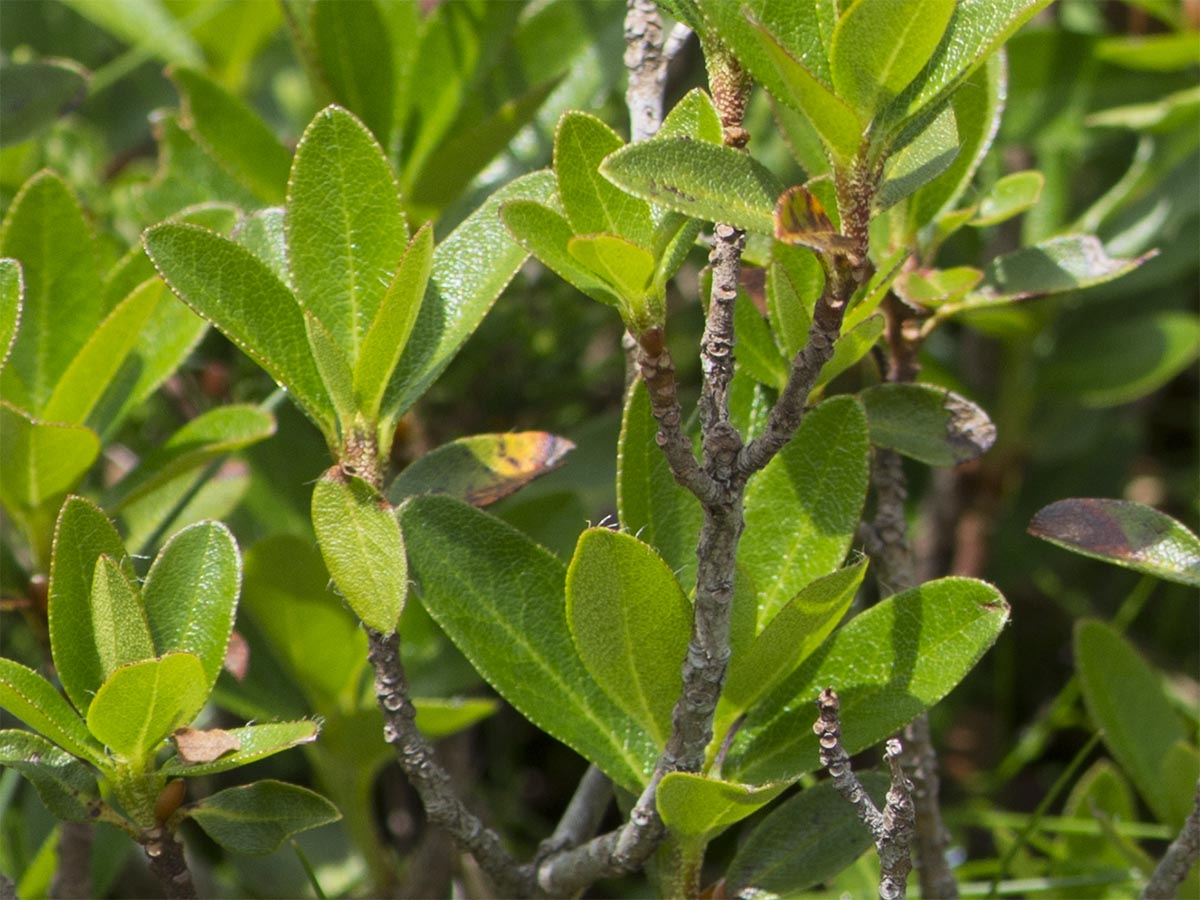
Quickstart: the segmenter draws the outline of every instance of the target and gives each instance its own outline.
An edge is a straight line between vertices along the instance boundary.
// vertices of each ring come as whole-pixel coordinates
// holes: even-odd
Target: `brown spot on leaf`
[[[177,730],[171,736],[180,760],[186,764],[193,765],[212,762],[228,753],[235,752],[241,748],[240,740],[232,734],[221,729],[202,730],[185,727]]]

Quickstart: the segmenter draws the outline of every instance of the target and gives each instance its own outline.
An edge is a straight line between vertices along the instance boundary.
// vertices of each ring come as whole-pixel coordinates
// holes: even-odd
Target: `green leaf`
[[[627,326],[632,330],[640,331],[663,323],[665,316],[665,300],[654,296],[652,282],[655,272],[655,260],[648,251],[623,238],[608,234],[574,236],[567,243],[568,253],[592,273],[610,286],[620,299],[619,308]]]
[[[2,374],[1,387],[5,398],[37,416],[68,366],[93,333],[101,317],[98,267],[93,235],[69,187],[58,175],[46,169],[27,180],[11,203],[0,231],[0,256],[17,259],[21,265],[25,288],[21,328]]]
[[[17,730],[2,730],[0,734],[0,765],[17,770],[33,784],[46,808],[58,819],[77,822],[93,822],[101,804],[99,788],[94,774],[78,760],[50,742],[34,734]]]
[[[366,635],[353,614],[327,588],[330,578],[318,550],[307,540],[283,534],[268,537],[250,547],[245,556],[245,574],[240,609],[262,635],[291,681],[306,694],[313,710],[323,713],[332,707],[355,708],[360,695],[361,676],[366,664]]]
[[[352,430],[357,417],[353,389],[353,375],[350,362],[334,337],[315,315],[306,310],[303,314],[307,342],[315,365],[333,406],[343,443]]]
[[[243,404],[229,404],[207,410],[185,424],[162,444],[148,453],[134,470],[115,486],[106,500],[106,508],[118,509],[143,497],[169,481],[190,470],[194,470],[224,455],[270,437],[276,432],[275,418],[261,407]]]
[[[856,324],[837,339],[834,345],[833,356],[823,365],[813,389],[818,390],[855,364],[870,352],[884,332],[885,324],[884,318],[879,315],[873,315]]]
[[[450,442],[421,457],[404,469],[388,488],[388,500],[397,505],[407,497],[422,494],[446,494],[476,506],[486,506],[514,492],[538,477],[556,468],[575,445],[564,438],[545,432],[528,432],[475,435]]]
[[[569,244],[574,238],[574,232],[569,222],[560,214],[542,204],[530,201],[516,200],[503,204],[500,212],[502,220],[517,241],[543,264],[584,294],[600,302],[617,307],[619,302],[610,285],[600,279],[569,252]]]
[[[228,735],[238,742],[240,748],[211,762],[194,764],[188,764],[177,755],[166,760],[161,769],[162,774],[168,777],[182,776],[191,777],[214,774],[243,766],[299,745],[314,742],[320,729],[319,723],[311,720],[259,724],[228,730]]]
[[[719,116],[709,95],[702,88],[693,88],[666,114],[656,135],[657,138],[686,137],[718,144],[723,143],[723,131]]]
[[[167,73],[182,97],[182,116],[199,144],[231,175],[266,203],[281,203],[284,199],[291,159],[291,155],[265,123],[249,106],[198,70],[182,67],[170,67]]]
[[[236,541],[227,528],[219,522],[200,522],[175,534],[159,553],[149,571],[142,593],[155,645],[160,654],[177,651],[193,654],[202,663],[206,692],[211,690],[221,670],[233,625],[241,579],[241,561]]]
[[[674,480],[664,454],[656,442],[657,425],[651,414],[651,405],[645,384],[639,378],[632,386],[626,398],[618,449],[617,503],[621,528],[655,548],[688,592],[695,585],[696,549],[703,511],[694,496]]]
[[[90,599],[94,643],[101,662],[103,675],[107,679],[118,667],[155,657],[154,644],[145,610],[133,584],[113,559],[102,554],[96,562]]]
[[[859,396],[866,411],[873,446],[888,448],[932,466],[952,466],[977,458],[989,449],[995,441],[996,430],[984,411],[970,401],[944,388],[919,384],[883,384],[864,389]]]
[[[355,113],[381,143],[387,143],[391,135],[395,105],[392,49],[385,23],[376,2],[362,2],[349,5],[333,0],[316,0],[312,6],[312,31],[317,62],[336,101]]]
[[[1162,777],[1166,755],[1174,742],[1186,740],[1187,734],[1162,686],[1160,677],[1127,641],[1109,626],[1094,620],[1083,620],[1076,625],[1074,645],[1077,671],[1086,705],[1093,721],[1103,733],[1106,745],[1131,778],[1141,794],[1160,821],[1168,821],[1173,804],[1166,793]]]
[[[711,839],[733,824],[747,817],[777,797],[788,785],[782,784],[756,786],[739,784],[683,772],[672,772],[663,778],[656,795],[656,804],[665,825],[674,833],[685,837]]]
[[[104,750],[89,733],[82,719],[55,688],[38,673],[10,659],[0,657],[0,706],[61,748],[76,756],[96,764],[102,764],[105,759]]]
[[[166,62],[198,66],[203,64],[203,55],[183,24],[172,15],[161,0],[132,0],[117,4],[102,0],[66,0],[67,6],[121,40],[140,50]]]
[[[895,290],[902,299],[916,306],[932,308],[961,299],[982,280],[983,271],[966,265],[947,269],[919,269],[901,274],[895,281]]]
[[[1105,817],[1111,821],[1133,822],[1138,820],[1136,801],[1128,782],[1111,760],[1105,758],[1096,761],[1078,780],[1072,788],[1063,807],[1063,816],[1092,822]],[[1127,863],[1121,852],[1108,837],[1082,834],[1063,834],[1058,843],[1076,859],[1094,859],[1122,866]]]
[[[928,126],[909,143],[889,156],[885,167],[883,181],[873,200],[873,211],[878,213],[888,209],[946,171],[953,163],[960,152],[960,140],[953,106],[949,105]]]
[[[20,263],[11,259],[0,259],[0,371],[6,362],[17,333],[21,316],[24,286]]]
[[[590,676],[572,642],[563,601],[566,571],[561,562],[513,528],[469,506],[445,497],[416,497],[402,505],[400,513],[413,572],[419,582],[422,604],[485,678],[531,722],[591,760],[622,787],[636,792],[646,782],[658,754],[653,741],[641,726],[614,704]]]
[[[859,819],[855,807],[839,794],[831,781],[824,781],[803,790],[785,801],[757,824],[740,845],[726,874],[726,884],[731,896],[790,896],[832,879],[872,846],[872,835]],[[859,777],[869,793],[880,806],[887,787],[886,776],[868,771]],[[796,840],[798,834],[806,834],[806,840]]]
[[[734,309],[735,331],[737,338],[737,363],[756,380],[778,391],[782,390],[788,378],[789,361],[784,359],[776,345],[774,338],[766,321],[748,297],[741,293]]]
[[[490,698],[415,698],[416,717],[415,723],[422,733],[432,740],[436,740],[457,733],[494,714],[500,708],[500,701]]]
[[[767,296],[771,322],[781,349],[790,361],[807,344],[814,304],[824,287],[824,274],[820,263],[812,252],[805,248],[789,247],[776,243],[772,251],[781,256],[770,264],[767,277]]]
[[[354,367],[353,381],[357,407],[368,420],[375,420],[388,383],[411,333],[431,274],[434,247],[432,226],[425,224],[413,237],[363,339]]]
[[[704,224],[699,220],[690,218],[676,212],[666,211],[656,228],[653,243],[652,254],[657,260],[652,284],[655,295],[665,296],[667,283],[680,269],[695,246]]]
[[[65,692],[77,709],[86,714],[93,697],[105,679],[103,665],[95,647],[90,597],[97,559],[103,554],[116,561],[126,576],[133,579],[134,572],[121,539],[112,523],[102,511],[87,499],[72,496],[68,499],[60,511],[56,528],[49,586],[48,615],[52,655]]]
[[[149,256],[174,292],[201,315],[208,319],[291,393],[300,406],[330,440],[335,433],[332,403],[309,349],[302,310],[287,286],[262,262],[248,250],[216,234],[196,226],[163,224],[146,231],[143,239]]]
[[[500,219],[499,210],[506,201],[524,199],[545,202],[554,194],[554,178],[545,170],[520,177],[494,193],[485,203],[436,246],[430,284],[399,365],[394,372],[383,405],[383,419],[396,419],[422,394],[450,362],[527,257],[527,251],[516,242]]]
[[[44,422],[34,419],[5,402],[0,402],[0,500],[13,515],[27,514],[53,505],[79,482],[100,453],[100,440],[94,432],[84,426]]]
[[[833,397],[806,415],[796,435],[762,472],[750,479],[745,502],[745,531],[739,546],[738,563],[747,569],[759,593],[759,623],[766,623],[809,582],[838,568],[848,553],[864,503],[868,477],[867,422],[861,406],[851,397]]]
[[[396,180],[381,148],[364,125],[349,112],[330,106],[313,119],[299,142],[291,174],[285,225],[292,285],[301,305],[319,319],[353,366],[404,253],[408,237]]]
[[[649,205],[642,199],[621,190],[599,174],[599,168],[605,157],[624,146],[624,141],[601,120],[585,112],[569,111],[560,120],[555,134],[554,165],[560,199],[567,218],[575,234],[581,235],[606,233],[619,236],[646,249],[652,245],[653,226]]]
[[[1113,499],[1065,499],[1043,507],[1031,520],[1028,530],[1033,535],[1080,554],[1193,587],[1200,587],[1200,539],[1177,520],[1143,504]]]
[[[222,790],[186,808],[186,816],[192,819],[218,844],[231,851],[253,855],[264,855],[272,852],[293,835],[339,820],[342,816],[329,801],[314,792],[296,785],[270,780],[262,780],[249,785]]]
[[[828,639],[794,674],[752,709],[735,739],[723,770],[729,776],[750,783],[794,779],[819,767],[816,735],[812,731],[815,698],[824,687],[833,686],[841,698],[843,745],[851,755],[886,738],[949,692],[966,675],[1001,632],[1008,619],[1009,607],[997,590],[984,582],[961,578],[944,578],[892,597],[856,616]]]
[[[810,656],[840,622],[854,598],[866,572],[866,560],[813,581],[805,587],[769,620],[764,620],[764,627],[745,652],[731,659],[722,699],[740,710],[747,709],[789,675]]]
[[[90,73],[76,62],[66,59],[37,59],[24,62],[13,62],[7,56],[0,64],[0,77],[6,86],[0,101],[0,113],[5,123],[4,132],[0,139],[0,146],[16,145],[33,137],[46,129],[57,119],[72,110],[86,97]]]
[[[367,627],[385,634],[395,632],[407,593],[408,580],[404,541],[391,505],[364,480],[356,476],[346,477],[336,465],[325,473],[314,488],[312,504],[313,525],[322,555],[339,592]]]
[[[645,544],[633,536],[595,527],[581,534],[566,577],[566,616],[580,658],[598,683],[612,699],[644,727],[661,749],[671,732],[671,713],[681,689],[681,665],[686,654],[691,628],[691,607],[669,567]]]
[[[290,283],[286,229],[286,211],[281,207],[271,207],[257,211],[245,216],[240,216],[230,234],[232,240],[251,251],[258,259],[266,264],[283,283]]]
[[[165,286],[158,278],[145,282],[121,301],[95,330],[62,374],[40,413],[46,420],[76,424],[84,423],[114,379],[138,340],[142,330],[166,292]]]
[[[833,33],[830,57],[833,84],[837,92],[865,119],[872,119],[883,106],[910,84],[930,59],[946,31],[956,6],[955,0],[909,0],[905,3],[882,3],[857,0],[841,15]]]
[[[746,154],[731,148],[683,138],[665,138],[630,145],[606,157],[600,172],[624,190],[660,205],[705,221],[727,223],[753,231],[774,234],[774,207],[783,187],[771,172]]]
[[[954,112],[959,149],[957,155],[945,171],[919,189],[909,201],[907,232],[913,233],[931,222],[949,206],[957,201],[969,186],[976,171],[991,145],[999,126],[1007,84],[1005,53],[999,52],[990,57],[982,70],[966,80],[950,97],[950,106]]]
[[[1153,134],[1168,135],[1183,128],[1193,127],[1200,112],[1200,89],[1190,88],[1174,92],[1148,103],[1139,103],[1116,107],[1092,114],[1085,119],[1087,127],[1108,127],[1132,129]]]
[[[1035,205],[1040,197],[1046,179],[1042,173],[1034,170],[1028,170],[1007,175],[998,180],[988,192],[980,199],[976,216],[967,224],[978,227],[993,225],[1013,217]]]
[[[1099,326],[1078,335],[1065,338],[1042,373],[1045,388],[1054,392],[1072,396],[1088,407],[1117,406],[1143,397],[1160,388],[1191,365],[1200,353],[1200,317],[1184,311],[1161,311]]]
[[[87,711],[87,725],[92,734],[116,755],[135,766],[143,767],[149,764],[160,745],[173,730],[192,721],[203,707],[209,692],[200,659],[189,653],[172,653],[161,657],[127,665],[116,670],[100,687]]]
[[[1172,829],[1182,829],[1194,806],[1194,789],[1200,779],[1200,749],[1187,740],[1178,740],[1170,746],[1164,758],[1161,772],[1163,786],[1169,805],[1165,822]]]

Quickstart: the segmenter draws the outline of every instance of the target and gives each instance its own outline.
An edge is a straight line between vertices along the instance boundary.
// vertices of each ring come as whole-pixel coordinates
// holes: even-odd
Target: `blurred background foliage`
[[[913,528],[932,575],[954,572],[982,577],[999,585],[1013,606],[1013,625],[960,689],[931,712],[942,760],[945,809],[968,877],[989,878],[1036,806],[1083,747],[1085,768],[1105,754],[1087,747],[1094,729],[1077,694],[1061,693],[1072,675],[1072,628],[1085,615],[1118,623],[1165,678],[1168,693],[1194,734],[1200,702],[1200,617],[1194,591],[1062,552],[1025,534],[1033,512],[1062,497],[1123,497],[1155,506],[1194,527],[1198,518],[1196,320],[1200,226],[1200,4],[1167,0],[1061,0],[1009,43],[1007,105],[996,144],[976,178],[981,193],[1006,173],[1037,168],[1047,178],[1039,205],[996,227],[960,229],[941,251],[939,265],[977,265],[1024,244],[1070,230],[1095,231],[1113,256],[1159,254],[1131,275],[1099,287],[960,317],[927,342],[921,379],[951,386],[989,410],[1000,438],[985,458],[955,470],[911,469]],[[224,164],[200,113],[190,113],[165,67],[197,71],[251,108],[289,152],[314,112],[332,100],[345,104],[371,125],[396,167],[414,222],[432,218],[441,237],[498,184],[549,163],[555,122],[565,108],[589,109],[625,134],[622,3],[610,1],[335,3],[328,0],[45,0],[0,4],[4,123],[0,135],[0,205],[6,210],[24,181],[43,167],[59,173],[77,196],[97,237],[104,270],[135,246],[142,229],[197,203],[219,201],[250,209],[280,202]],[[537,429],[564,435],[577,445],[564,466],[493,509],[567,559],[581,529],[614,515],[615,453],[626,372],[617,317],[530,262],[451,366],[402,424],[395,454],[398,466],[451,439],[478,432]],[[261,578],[248,577],[238,629],[259,665],[254,679],[220,681],[220,704],[235,715],[336,714],[291,668],[307,637],[272,635],[272,608],[304,601],[337,619],[307,519],[312,482],[330,461],[319,433],[288,404],[278,404],[276,433],[208,470],[213,489],[184,513],[227,520]],[[339,798],[363,791],[366,812],[299,839],[327,894],[359,893],[407,874],[412,891],[443,889],[445,846],[426,833],[413,795],[377,741],[355,739],[359,728],[378,730],[374,710],[350,704],[314,748],[266,760],[253,775],[295,780]],[[549,830],[585,764],[505,707],[467,731],[443,720],[448,764],[496,826],[531,850]],[[267,375],[211,330],[179,370],[110,439],[77,491],[99,498],[118,475],[197,414],[233,401],[259,403],[275,390]],[[53,866],[52,821],[29,786],[9,771],[0,776],[0,865],[31,897],[45,894]],[[294,849],[263,858],[228,858],[195,833],[200,893],[215,896],[302,896],[313,890]],[[413,602],[401,627],[415,695],[426,699],[489,695],[466,663]],[[38,573],[5,519],[2,654],[36,667],[45,660],[34,607]],[[681,384],[696,391],[703,249],[699,247],[671,289],[669,337]],[[98,896],[143,896],[156,889],[117,835],[103,834],[95,862]],[[771,102],[756,89],[748,117],[753,153],[791,185],[806,178],[775,125]],[[1048,837],[1011,854],[1009,878],[1100,864],[1067,860]],[[46,115],[18,122],[13,92],[34,65],[34,78],[64,85]],[[671,66],[666,106],[705,79],[699,47],[688,45]],[[307,585],[281,586],[270,574],[288,567],[316,573]],[[331,773],[350,764],[366,773],[357,785],[334,785]],[[837,886],[858,891],[866,861]],[[636,890],[628,885],[600,885],[596,896]],[[712,854],[732,853],[732,833]]]

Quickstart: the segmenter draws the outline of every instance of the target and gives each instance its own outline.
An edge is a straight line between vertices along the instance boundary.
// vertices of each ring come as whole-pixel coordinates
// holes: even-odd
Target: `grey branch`
[[[52,882],[50,894],[56,900],[84,900],[93,896],[91,869],[92,851],[95,831],[92,823],[80,822],[63,822],[60,827],[58,847],[58,865]]]
[[[653,137],[661,125],[663,110],[663,95],[669,59],[664,51],[663,21],[653,0],[628,0],[624,27],[625,49],[624,62],[630,76],[625,99],[630,113],[630,142],[635,142]]]
[[[1179,888],[1190,870],[1200,857],[1200,782],[1198,782],[1194,805],[1179,834],[1169,847],[1140,895],[1143,900],[1171,900],[1176,897]]]
[[[611,781],[594,763],[588,767],[555,830],[540,846],[538,856],[542,858],[580,845],[594,836],[613,797]]]
[[[194,900],[197,896],[192,878],[186,862],[182,843],[162,825],[148,833],[143,849],[147,857],[150,870],[163,885],[169,900]]]
[[[910,793],[913,787],[905,776],[900,760],[901,752],[900,742],[895,739],[888,741],[885,757],[891,771],[891,783],[883,811],[878,809],[853,772],[848,755],[840,742],[839,698],[831,687],[822,692],[817,701],[819,716],[813,730],[818,735],[821,763],[827,769],[838,792],[855,806],[860,819],[871,832],[881,863],[879,894],[881,900],[902,900],[906,895],[907,879],[912,867],[910,847],[914,829],[914,813]]]
[[[415,709],[409,697],[408,687],[400,656],[400,639],[397,633],[387,635],[368,629],[368,657],[374,669],[376,699],[384,717],[384,738],[395,750],[401,766],[421,800],[429,820],[447,831],[458,846],[471,854],[492,880],[501,896],[529,896],[534,890],[532,867],[519,865],[504,847],[499,837],[465,806],[454,792],[449,775],[437,759],[431,744],[415,725]]]

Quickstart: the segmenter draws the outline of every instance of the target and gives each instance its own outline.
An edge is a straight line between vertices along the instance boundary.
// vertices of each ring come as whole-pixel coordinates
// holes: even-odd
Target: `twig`
[[[400,639],[397,633],[387,635],[368,629],[368,657],[375,671],[375,689],[377,702],[384,716],[384,738],[395,749],[401,766],[421,800],[429,820],[446,830],[460,847],[470,852],[492,880],[502,896],[529,896],[534,890],[532,866],[520,866],[503,846],[499,836],[470,811],[454,793],[449,775],[436,758],[432,745],[415,725],[416,711],[409,697],[407,681],[400,658]]]
[[[1176,897],[1180,886],[1190,870],[1200,857],[1200,782],[1198,782],[1194,805],[1179,834],[1171,844],[1155,869],[1140,896],[1144,900],[1169,900]]]
[[[17,900],[16,888],[13,880],[0,871],[0,900]]]
[[[593,837],[613,797],[611,780],[596,766],[591,764],[583,775],[569,804],[553,833],[540,845],[538,856],[543,857],[577,846]]]
[[[94,825],[84,822],[63,822],[60,827],[58,846],[58,864],[49,895],[57,900],[86,900],[92,896],[91,860],[94,837]]]
[[[848,755],[840,742],[839,699],[833,688],[826,688],[817,699],[819,717],[813,728],[819,739],[821,764],[829,771],[835,787],[856,809],[860,819],[871,832],[881,863],[879,894],[881,900],[902,900],[906,895],[907,879],[912,867],[910,847],[914,829],[914,815],[910,793],[913,786],[905,776],[900,760],[901,752],[900,742],[894,739],[888,741],[885,757],[891,771],[891,783],[883,811],[877,808],[853,772]]]
[[[629,74],[626,101],[630,116],[630,140],[636,142],[653,137],[661,125],[663,110],[663,91],[666,79],[668,58],[664,52],[663,21],[653,0],[628,0],[626,17],[624,23],[624,35],[626,46],[624,62]]]
[[[186,862],[183,845],[176,836],[161,825],[149,832],[143,847],[149,863],[150,870],[164,886],[169,900],[194,900],[197,896],[192,878]]]

